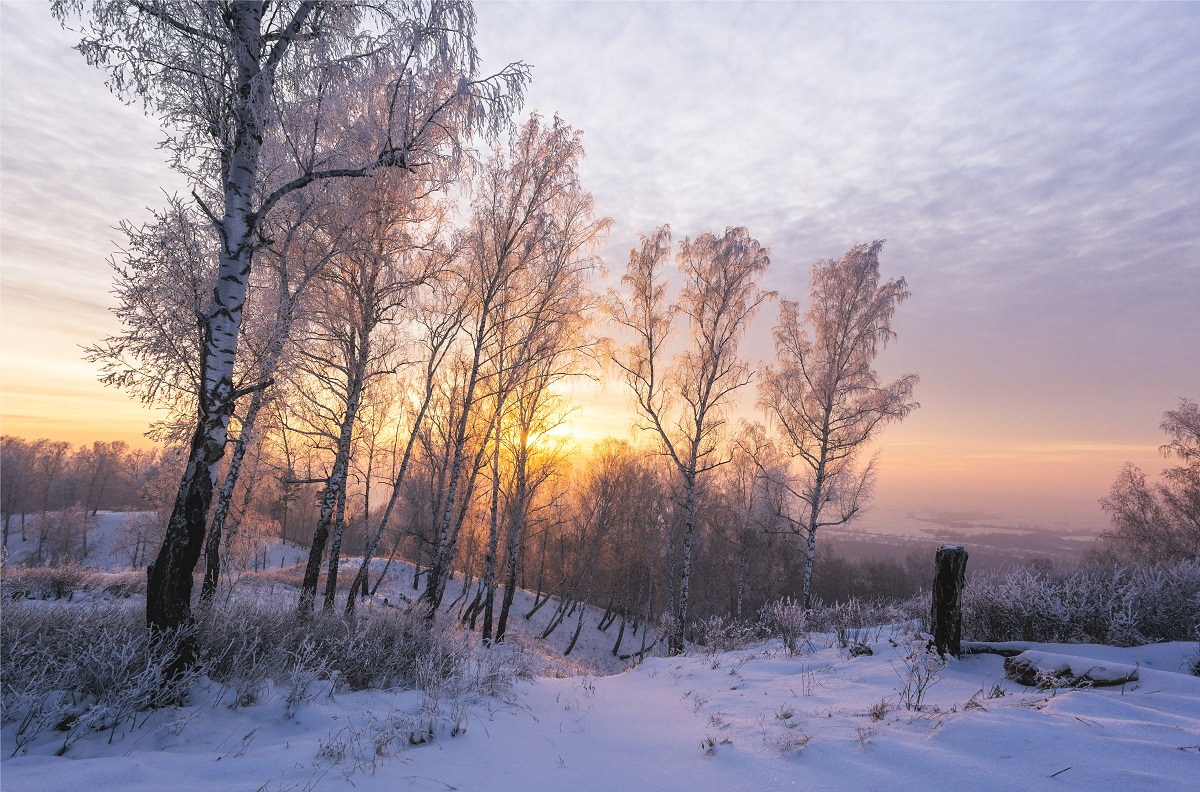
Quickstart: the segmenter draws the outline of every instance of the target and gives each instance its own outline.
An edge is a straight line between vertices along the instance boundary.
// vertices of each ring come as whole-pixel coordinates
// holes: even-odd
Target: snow
[[[14,756],[13,723],[2,730],[0,784],[6,792],[201,790],[486,790],[493,792],[540,790],[736,791],[790,789],[903,790],[933,788],[985,790],[1194,790],[1200,773],[1200,678],[1189,673],[1198,651],[1194,642],[1126,648],[1016,642],[988,645],[1074,668],[1136,667],[1139,679],[1122,686],[1078,689],[1026,687],[1005,677],[1004,657],[991,653],[966,654],[935,673],[919,711],[900,707],[907,677],[905,633],[901,625],[878,631],[870,655],[852,657],[831,635],[814,635],[794,657],[777,641],[725,653],[651,658],[630,669],[610,655],[616,629],[596,630],[598,611],[590,610],[575,654],[560,658],[575,622],[568,618],[544,647],[533,636],[555,606],[552,601],[527,623],[532,594],[521,591],[514,606],[516,630],[508,645],[486,650],[553,658],[535,666],[548,674],[494,695],[317,689],[290,716],[282,690],[275,689],[252,705],[232,710],[226,692],[210,682],[197,686],[187,706],[149,713],[138,729],[89,735],[56,758],[63,737],[43,734],[24,755]],[[384,588],[395,601],[411,582],[411,569],[394,567]],[[627,632],[622,652],[636,650],[641,642]]]
[[[144,726],[107,743],[107,735],[94,734],[59,759],[52,736],[2,764],[5,791],[97,789],[158,790],[169,777],[173,789],[530,790],[758,790],[790,787],[871,790],[941,787],[987,790],[1036,789],[1183,789],[1193,785],[1200,769],[1200,680],[1182,671],[1197,647],[1183,642],[1112,651],[1142,667],[1142,678],[1122,689],[1038,690],[1004,679],[1003,658],[985,653],[952,660],[927,693],[922,712],[891,708],[877,721],[869,712],[882,700],[895,707],[904,669],[901,654],[885,639],[872,645],[873,655],[850,658],[846,650],[820,644],[814,653],[788,657],[778,642],[716,655],[653,658],[619,675],[537,679],[520,683],[505,696],[470,702],[464,732],[451,737],[451,706],[443,701],[433,742],[376,754],[372,745],[389,723],[420,721],[422,694],[412,692],[322,693],[288,718],[280,695],[239,710],[216,704],[217,691],[200,688],[191,706],[151,714]],[[6,753],[13,748],[6,729]]]
[[[88,516],[88,554],[84,562],[87,566],[107,570],[118,570],[128,567],[129,560],[118,547],[117,533],[129,518],[153,514],[149,512],[119,512],[100,510],[96,514]],[[13,515],[7,549],[9,564],[20,564],[33,560],[37,546],[37,527],[38,515],[26,515],[26,538],[22,542],[21,515]]]

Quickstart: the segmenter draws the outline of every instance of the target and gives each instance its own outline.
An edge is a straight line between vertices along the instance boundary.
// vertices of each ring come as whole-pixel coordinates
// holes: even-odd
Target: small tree
[[[1164,412],[1161,428],[1171,441],[1160,448],[1164,456],[1176,456],[1185,464],[1164,470],[1161,483],[1149,484],[1143,472],[1130,462],[1125,465],[1112,486],[1109,496],[1099,502],[1110,517],[1113,526],[1102,535],[1109,543],[1138,560],[1165,560],[1200,556],[1200,405],[1184,397],[1177,410]]]
[[[463,252],[456,271],[469,294],[462,347],[463,383],[458,395],[448,452],[445,496],[434,528],[430,562],[422,598],[434,610],[440,605],[457,551],[459,531],[489,444],[498,434],[508,396],[529,367],[569,346],[567,333],[557,331],[583,313],[578,299],[594,261],[585,253],[608,226],[608,221],[593,219],[591,197],[579,183],[578,166],[583,156],[582,135],[557,117],[547,123],[535,114],[521,127],[508,151],[497,149],[483,166],[472,202],[472,215],[462,236]],[[493,519],[491,534],[497,536],[497,521]]]
[[[873,478],[874,459],[858,465],[863,449],[885,423],[901,420],[918,405],[910,399],[919,377],[910,374],[883,385],[872,366],[878,353],[894,336],[890,323],[897,305],[909,296],[904,278],[880,283],[879,256],[883,241],[857,245],[837,260],[818,260],[812,271],[810,307],[804,317],[813,337],[801,323],[798,303],[783,300],[775,329],[776,365],[767,367],[759,387],[760,403],[778,427],[785,447],[799,462],[802,475],[799,484],[788,487],[802,508],[802,514],[790,519],[792,533],[806,537],[802,606],[811,607],[811,585],[817,533],[822,528],[847,523],[859,514],[868,497]]]
[[[613,356],[633,392],[645,428],[653,432],[682,479],[684,522],[679,594],[674,630],[669,639],[669,651],[675,655],[683,651],[683,632],[687,622],[698,480],[730,458],[720,447],[724,415],[736,391],[750,381],[750,368],[738,355],[738,344],[762,303],[774,294],[759,289],[757,283],[769,265],[769,253],[742,228],[728,228],[722,238],[706,232],[693,241],[685,238],[679,247],[678,264],[685,283],[676,302],[669,304],[661,267],[670,253],[670,229],[665,225],[643,241],[642,250],[632,250],[623,284],[630,290],[627,299],[614,292],[610,296],[609,312],[616,322],[632,333],[635,340]],[[674,319],[680,312],[688,318],[688,347],[669,367],[662,358]]]
[[[11,520],[14,515],[20,515],[23,527],[28,509],[29,494],[33,483],[32,472],[33,452],[29,443],[20,437],[5,435],[0,442],[0,516],[3,524],[3,548],[7,550]],[[22,530],[22,539],[26,538]]]

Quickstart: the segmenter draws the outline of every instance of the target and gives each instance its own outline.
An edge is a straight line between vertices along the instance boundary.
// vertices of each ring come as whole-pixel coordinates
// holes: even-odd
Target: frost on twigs
[[[234,600],[224,612],[202,611],[193,633],[199,648],[197,663],[185,674],[173,677],[168,667],[183,635],[179,633],[150,634],[138,608],[123,600],[76,605],[19,602],[6,606],[0,625],[0,677],[3,681],[3,725],[14,724],[12,754],[25,753],[34,742],[55,741],[50,749],[63,753],[93,732],[106,732],[110,742],[143,725],[150,711],[183,702],[208,677],[213,700],[234,709],[257,706],[276,696],[288,720],[322,695],[347,690],[418,689],[424,695],[420,709],[373,722],[366,745],[381,742],[390,753],[400,745],[417,745],[441,733],[453,736],[465,731],[469,709],[487,697],[507,699],[518,675],[529,675],[520,652],[474,650],[468,636],[447,618],[426,619],[422,610],[376,609],[352,623],[329,613],[302,620],[290,602]],[[356,752],[353,733],[330,736],[330,752]]]
[[[782,639],[788,652],[793,655],[798,652],[801,645],[807,638],[806,624],[808,612],[800,603],[789,596],[763,604],[758,613],[759,621],[765,632],[772,636]]]
[[[153,641],[135,610],[119,605],[42,608],[7,606],[3,618],[0,673],[3,678],[3,722],[15,722],[13,755],[24,753],[35,739],[56,732],[61,742],[56,752],[60,755],[91,732],[107,732],[109,741],[138,725],[140,714],[182,699],[199,675],[194,671],[177,677],[169,672],[169,661],[184,636],[181,632],[160,633]]]
[[[697,623],[693,627],[694,641],[704,649],[705,654],[711,655],[743,649],[760,640],[762,636],[756,625],[725,616],[712,616],[705,620]]]
[[[901,684],[897,689],[900,704],[906,709],[918,711],[922,709],[925,696],[929,688],[940,680],[942,670],[947,666],[947,660],[930,645],[930,636],[924,634],[917,634],[906,644],[899,645],[896,650],[900,657],[899,661],[891,664]]]
[[[1117,646],[1134,646],[1152,642],[1193,640],[1195,626],[1200,619],[1200,560],[1186,560],[1145,566],[1115,567],[1104,564],[1085,564],[1070,572],[1046,574],[1024,569],[1005,574],[977,575],[963,593],[963,635],[978,641],[996,642],[1025,641],[1048,643],[1099,643]]]

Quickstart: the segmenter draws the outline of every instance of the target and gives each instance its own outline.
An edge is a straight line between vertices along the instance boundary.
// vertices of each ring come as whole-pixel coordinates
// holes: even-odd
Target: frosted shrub
[[[81,567],[69,560],[65,564],[54,566],[28,567],[5,567],[2,582],[5,598],[13,600],[22,599],[38,599],[49,600],[72,599],[76,591],[93,588],[93,579],[97,573],[93,570]]]
[[[7,606],[0,627],[0,671],[3,677],[3,722],[16,722],[14,754],[24,750],[33,739],[53,729],[64,734],[60,754],[91,731],[108,730],[110,741],[121,728],[132,728],[139,713],[179,699],[200,673],[199,667],[191,676],[168,678],[166,668],[178,645],[180,635],[167,635],[151,641],[139,608],[111,605],[37,607],[24,605]]]
[[[900,704],[906,709],[918,711],[922,709],[925,695],[929,688],[939,680],[947,662],[932,646],[932,637],[926,634],[919,633],[897,646],[898,662],[893,662],[892,666],[901,684],[897,689]]]
[[[808,627],[815,632],[828,632],[834,634],[836,643],[840,648],[862,648],[881,639],[888,626],[911,620],[911,615],[905,607],[887,600],[865,600],[854,597],[828,605],[818,600],[808,614]]]
[[[761,639],[762,636],[754,624],[737,620],[731,617],[718,615],[694,624],[692,630],[694,641],[711,654],[741,649]]]
[[[475,658],[469,636],[447,617],[427,618],[425,610],[367,609],[355,623],[324,612],[303,620],[290,599],[262,602],[235,599],[228,608],[197,612],[196,632],[200,657],[191,675],[169,680],[164,672],[177,647],[178,636],[150,640],[141,603],[126,600],[80,604],[19,602],[5,607],[0,626],[0,676],[3,680],[2,722],[15,724],[15,752],[24,751],[32,740],[57,730],[64,734],[60,752],[88,733],[108,729],[110,737],[135,725],[138,713],[182,700],[191,686],[203,675],[220,685],[218,699],[234,707],[254,705],[275,688],[280,688],[288,715],[324,690],[405,687],[421,688],[434,703],[446,696],[459,709],[477,697],[509,690],[518,668],[506,654]]]
[[[768,635],[782,640],[790,654],[796,654],[802,641],[807,637],[806,629],[807,613],[799,602],[788,596],[765,604],[758,611],[759,622]]]
[[[963,593],[963,637],[990,641],[1085,642],[1128,646],[1152,642],[1191,640],[1200,621],[1200,561],[1183,561],[1174,563],[1128,569],[1101,565],[1083,566],[1067,574],[1050,576],[1023,569],[1000,575],[984,575],[970,580]]]
[[[321,656],[315,640],[306,636],[290,654],[286,662],[286,671],[287,692],[285,698],[285,717],[289,719],[294,717],[300,704],[311,701],[314,697],[313,689],[320,680],[336,679],[336,672],[331,673],[329,659]]]
[[[144,594],[146,589],[146,574],[144,570],[130,569],[117,572],[107,572],[97,571],[90,579],[94,587],[114,597],[127,598],[136,594]]]
[[[462,674],[470,651],[465,635],[441,614],[431,621],[422,609],[369,608],[353,623],[336,614],[321,612],[307,619],[301,618],[290,601],[261,601],[234,599],[228,606],[200,615],[199,638],[211,679],[237,688],[239,699],[251,704],[268,677],[282,682],[297,675],[297,662],[321,679],[335,678],[351,689],[403,687],[422,687],[434,680]]]
[[[832,632],[857,631],[887,623],[889,614],[887,603],[863,600],[854,596],[846,600],[831,603],[815,600],[808,616],[809,627],[815,631]]]
[[[72,560],[60,565],[36,567],[6,567],[1,578],[4,597],[9,600],[30,599],[53,600],[72,600],[77,592],[102,591],[111,596],[123,598],[145,591],[145,571],[127,570],[119,572],[109,572],[78,566]]]
[[[466,675],[465,686],[482,695],[504,698],[509,694],[518,679],[531,680],[537,676],[534,657],[519,647],[508,644],[508,636],[505,636],[505,643],[497,644],[475,653],[465,671]]]

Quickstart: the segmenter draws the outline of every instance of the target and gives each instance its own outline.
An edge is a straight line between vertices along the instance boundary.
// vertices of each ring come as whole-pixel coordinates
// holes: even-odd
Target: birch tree
[[[221,567],[220,554],[223,538],[227,546],[232,537],[225,534],[234,492],[240,478],[246,454],[257,438],[259,417],[278,395],[273,383],[280,368],[289,368],[295,353],[294,329],[304,312],[303,305],[311,284],[333,255],[334,246],[324,243],[314,221],[313,201],[302,195],[289,202],[289,212],[277,212],[277,223],[270,234],[273,243],[260,250],[260,274],[265,269],[268,275],[260,289],[259,322],[249,323],[252,330],[243,332],[244,346],[249,347],[251,363],[242,367],[260,386],[254,388],[244,409],[234,411],[238,431],[211,517],[205,543],[205,574],[202,585],[201,602],[210,602],[215,593]],[[253,482],[244,487],[244,496],[248,501]]]
[[[320,514],[302,585],[299,605],[301,612],[310,612],[317,585],[322,556],[333,526],[324,607],[330,611],[335,595],[348,473],[360,408],[371,382],[393,370],[395,344],[386,331],[417,286],[433,276],[429,266],[440,259],[417,254],[420,249],[433,247],[441,234],[441,210],[435,206],[419,207],[424,199],[405,194],[402,184],[389,184],[391,173],[368,185],[356,185],[344,195],[348,203],[321,220],[322,226],[346,226],[341,248],[322,272],[321,306],[313,310],[312,329],[300,355],[307,380],[316,386],[306,393],[315,431],[332,443],[333,459],[322,496]],[[355,195],[370,187],[370,195]]]
[[[1111,487],[1109,495],[1100,501],[1102,507],[1109,515],[1112,525],[1102,536],[1118,549],[1138,560],[1153,561],[1200,557],[1200,404],[1184,397],[1176,410],[1163,413],[1162,430],[1171,440],[1160,449],[1165,456],[1177,458],[1182,464],[1163,471],[1162,480],[1154,483],[1147,482],[1145,474],[1135,464],[1126,464]]]
[[[901,420],[919,405],[910,399],[919,378],[914,373],[884,384],[873,367],[876,356],[895,336],[890,324],[898,305],[910,296],[904,279],[881,281],[879,257],[883,241],[857,245],[838,259],[817,261],[812,268],[809,307],[802,320],[797,302],[782,300],[774,337],[777,363],[766,368],[759,386],[759,403],[778,428],[783,447],[800,466],[800,481],[788,488],[801,507],[799,515],[791,517],[792,530],[806,542],[802,596],[804,608],[811,607],[811,586],[817,534],[822,529],[847,523],[859,515],[869,497],[874,477],[874,458],[860,464],[864,450],[884,425]]]
[[[542,493],[549,481],[562,475],[569,467],[567,438],[555,438],[547,434],[564,419],[565,408],[549,387],[565,375],[553,358],[547,358],[522,380],[513,396],[512,429],[507,437],[511,470],[509,488],[506,494],[506,536],[503,595],[495,632],[495,642],[503,642],[516,592],[518,570],[530,526],[535,520]],[[485,628],[490,620],[490,615],[485,608]]]
[[[697,486],[706,474],[729,460],[719,446],[726,413],[737,390],[750,382],[750,367],[738,354],[739,343],[750,321],[772,293],[759,289],[757,283],[769,265],[769,253],[741,227],[728,229],[721,238],[709,233],[681,241],[677,258],[684,284],[676,301],[669,303],[662,268],[670,252],[670,228],[666,224],[644,239],[641,250],[632,251],[623,284],[628,290],[627,297],[613,292],[610,298],[610,316],[636,339],[616,353],[614,360],[631,389],[644,427],[655,435],[682,481],[684,518],[678,600],[668,647],[672,655],[682,652],[689,607],[689,588],[696,521]],[[686,349],[669,366],[663,357],[677,315],[686,317],[687,329]]]
[[[592,225],[590,198],[581,189],[576,168],[583,155],[581,134],[556,117],[548,124],[534,114],[521,128],[508,152],[497,150],[485,165],[475,193],[459,271],[469,297],[460,399],[451,435],[443,511],[434,526],[430,565],[422,598],[433,610],[439,606],[456,552],[458,531],[469,498],[460,497],[460,487],[470,493],[503,409],[503,398],[496,398],[488,418],[481,423],[481,409],[489,398],[501,395],[516,361],[529,360],[529,349],[543,340],[537,331],[519,337],[518,350],[503,341],[505,329],[520,317],[543,323],[562,309],[561,284],[568,282],[568,265],[579,268],[579,261],[546,255],[547,239],[553,239],[555,230],[573,226],[583,217]]]
[[[515,576],[515,558],[520,548],[525,511],[528,507],[530,446],[535,425],[545,430],[554,400],[549,392],[552,385],[580,371],[593,347],[588,314],[596,301],[586,282],[598,264],[591,253],[609,227],[610,220],[593,218],[593,198],[576,183],[567,183],[539,223],[532,266],[520,274],[514,292],[519,298],[508,303],[496,337],[501,350],[494,403],[499,424],[493,438],[493,484],[488,544],[484,573],[483,640],[490,641],[492,634],[499,540],[507,516],[507,578]],[[507,443],[511,454],[506,457],[517,490],[511,509],[500,508],[501,452]],[[512,585],[505,592],[504,622],[512,595]],[[510,431],[501,431],[507,422]]]
[[[405,412],[411,416],[403,450],[395,462],[389,498],[373,535],[368,535],[361,564],[350,589],[345,612],[348,617],[353,614],[357,597],[366,594],[370,567],[404,493],[418,440],[425,427],[425,419],[435,396],[438,375],[463,321],[464,313],[463,294],[434,281],[415,296],[414,324],[418,329],[419,338],[410,345],[420,351],[421,369],[419,377],[415,377]],[[452,258],[454,253],[443,254]]]
[[[522,65],[510,66],[494,77],[478,80],[472,8],[459,0],[340,4],[305,0],[289,2],[211,2],[96,0],[55,0],[52,11],[65,25],[81,17],[79,50],[90,64],[106,68],[113,93],[161,118],[168,132],[163,144],[174,166],[194,182],[193,196],[209,220],[220,250],[211,306],[204,317],[197,419],[189,456],[162,548],[148,569],[147,622],[153,629],[166,630],[191,624],[192,571],[198,560],[231,412],[244,390],[233,387],[233,375],[248,278],[262,231],[274,208],[291,194],[327,179],[366,177],[380,169],[435,170],[468,134],[497,130],[521,96],[528,72]],[[178,668],[191,663],[195,647],[189,640],[177,656]],[[346,154],[370,150],[365,160]]]

